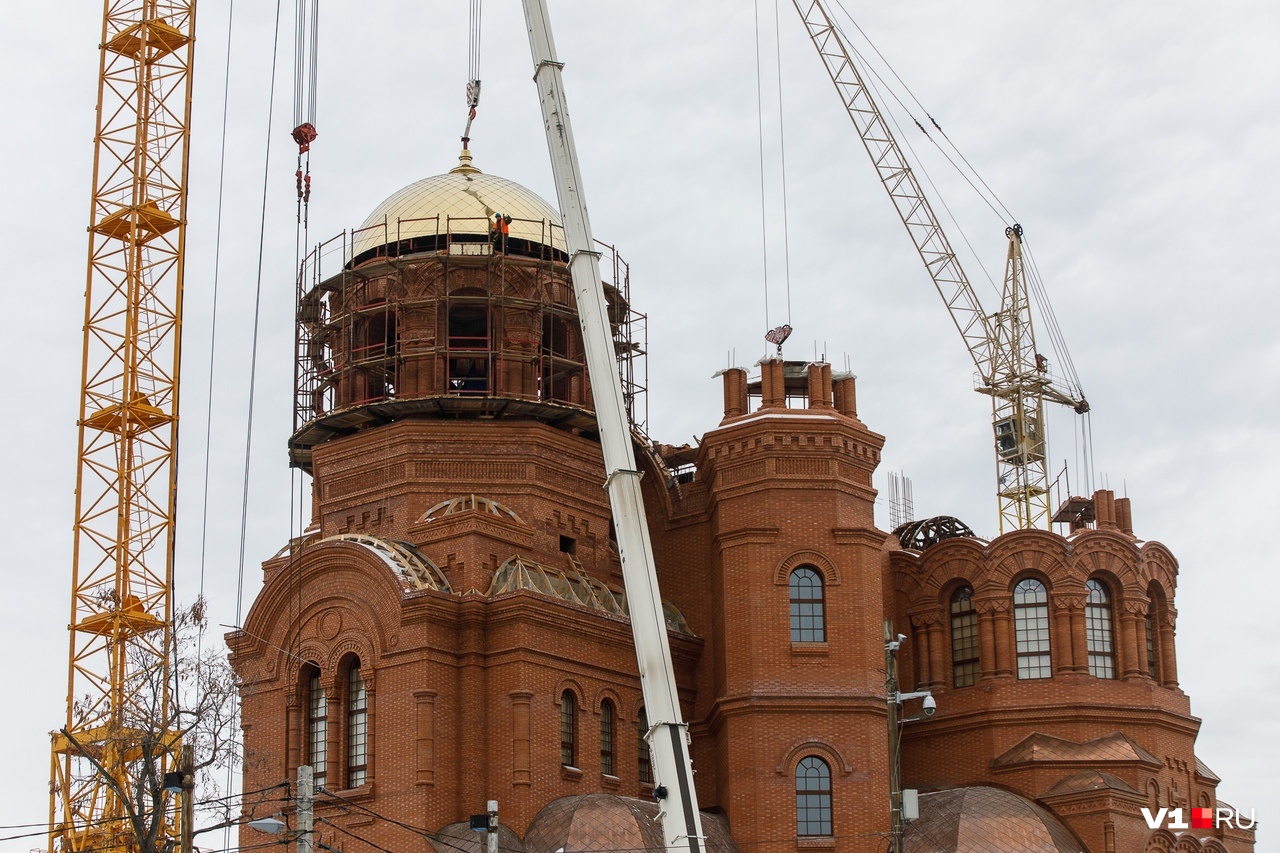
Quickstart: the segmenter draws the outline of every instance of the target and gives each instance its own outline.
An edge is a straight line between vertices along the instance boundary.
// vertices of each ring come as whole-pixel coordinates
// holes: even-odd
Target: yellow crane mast
[[[1043,406],[1045,399],[1073,408],[1080,415],[1090,409],[1077,385],[1065,391],[1057,387],[1049,375],[1047,362],[1036,349],[1022,253],[1022,227],[1015,224],[1007,228],[1008,248],[1001,308],[991,315],[984,311],[912,170],[857,69],[850,52],[821,0],[792,0],[891,199],[961,336],[979,374],[976,390],[992,398],[1000,530],[1050,527],[1051,514]]]
[[[170,673],[177,420],[195,0],[104,0],[89,233],[74,534],[66,723],[53,737],[48,851],[133,851],[161,848],[179,836],[172,799],[156,782],[175,761],[179,744],[173,726]],[[138,816],[161,816],[152,827]]]

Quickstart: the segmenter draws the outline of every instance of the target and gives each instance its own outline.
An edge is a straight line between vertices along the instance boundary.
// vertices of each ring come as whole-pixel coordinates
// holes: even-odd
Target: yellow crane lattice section
[[[164,770],[174,762],[177,736],[171,727],[170,663],[177,417],[195,0],[106,0],[104,7],[89,235],[75,516],[66,723],[53,737],[49,851],[135,851],[178,838],[170,797],[141,780]],[[158,838],[133,816],[157,813],[163,811]]]

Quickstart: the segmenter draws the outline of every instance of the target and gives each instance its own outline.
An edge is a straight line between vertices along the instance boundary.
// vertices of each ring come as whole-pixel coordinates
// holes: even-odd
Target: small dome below
[[[488,238],[492,213],[500,213],[511,217],[509,240],[567,251],[559,210],[535,193],[513,181],[484,173],[472,165],[470,152],[463,150],[458,166],[446,173],[422,179],[397,191],[376,207],[356,232],[351,256],[358,260],[367,252],[389,244],[447,235],[484,241]]]
[[[920,818],[909,823],[904,836],[904,850],[908,853],[991,853],[995,851],[1019,851],[1023,853],[1089,853],[1072,831],[1055,815],[1030,800],[1011,792],[991,787],[975,786],[920,794]]]
[[[664,853],[666,847],[658,818],[659,804],[653,801],[608,794],[571,795],[552,801],[537,814],[526,831],[524,845],[525,853],[575,853],[610,850],[638,853]],[[710,853],[738,853],[738,849],[731,837],[727,823],[722,816],[704,811],[701,815],[705,837],[704,849]]]

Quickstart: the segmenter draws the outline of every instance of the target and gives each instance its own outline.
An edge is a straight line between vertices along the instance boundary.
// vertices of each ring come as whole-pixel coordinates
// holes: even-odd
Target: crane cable
[[[1004,222],[1018,220],[949,136],[866,33],[856,22],[840,0],[836,0],[836,5],[869,46],[909,98],[927,118],[954,154],[949,153],[915,116],[910,108],[871,64],[851,45],[847,35],[838,22],[833,22],[842,38],[870,76],[879,79],[885,90],[937,150],[992,211]],[[1063,370],[1063,384],[1071,395],[1083,400],[1084,396],[1075,367],[1041,277],[1028,241],[1023,239],[1023,247],[1027,262],[1028,280],[1053,351]],[[994,288],[994,281],[948,207],[924,167],[921,159],[907,141],[907,146],[934,192]]]
[[[469,15],[468,66],[468,81],[466,87],[466,97],[468,108],[468,116],[461,140],[463,149],[469,149],[471,126],[476,117],[481,91],[480,68],[482,16],[482,0],[470,0]]]
[[[776,57],[779,106],[779,129],[781,185],[783,221],[784,265],[786,293],[787,325],[791,325],[791,287],[789,253],[789,227],[785,134],[784,100],[783,96],[781,54],[779,8],[781,0],[775,0],[775,53]]]
[[[759,0],[754,0],[755,54],[756,73],[758,148],[760,183],[762,243],[762,255],[765,325],[766,329],[770,329],[768,281],[769,268],[768,261],[768,241],[765,163],[763,131],[762,66],[761,62],[760,45]],[[781,342],[777,348],[781,353]]]
[[[296,174],[297,204],[297,219],[305,231],[309,216],[309,203],[311,192],[310,147],[319,134],[315,125],[318,79],[318,14],[319,0],[297,0],[294,39],[294,91],[293,114],[294,128],[290,134],[298,146],[298,158]]]

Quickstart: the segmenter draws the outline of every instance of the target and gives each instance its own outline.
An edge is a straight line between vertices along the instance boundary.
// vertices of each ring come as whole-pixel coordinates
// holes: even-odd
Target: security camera
[[[932,716],[936,713],[937,707],[936,700],[930,695],[923,698],[923,713],[927,716]]]
[[[896,637],[899,644],[904,642],[909,638],[905,635],[901,634],[897,634]]]

